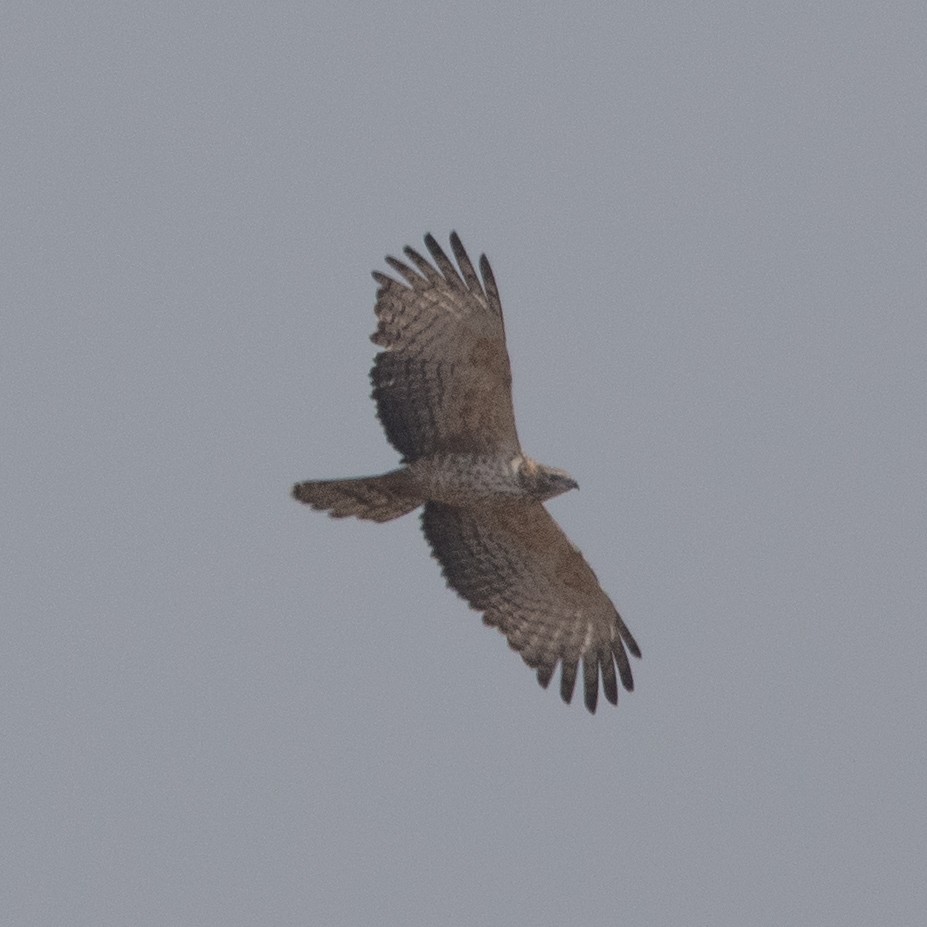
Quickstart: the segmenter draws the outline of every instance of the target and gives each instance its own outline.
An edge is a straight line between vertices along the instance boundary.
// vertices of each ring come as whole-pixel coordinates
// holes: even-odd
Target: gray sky
[[[3,637],[0,676],[3,921],[31,925],[477,924],[922,925],[927,903],[923,866],[927,849],[927,568],[927,7],[898,4],[546,4],[235,4],[5,4],[0,33],[2,211],[0,289]],[[568,708],[443,583],[413,516],[385,526],[329,521],[288,498],[294,480],[375,472],[396,464],[369,401],[374,267],[430,230],[444,243],[451,228],[492,260],[505,308],[520,433],[528,454],[571,471],[583,487],[549,506],[590,562],[644,649],[634,693],[588,717],[579,698]]]

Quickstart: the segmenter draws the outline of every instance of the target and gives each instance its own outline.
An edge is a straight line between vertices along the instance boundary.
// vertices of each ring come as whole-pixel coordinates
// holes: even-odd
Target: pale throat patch
[[[539,471],[539,465],[533,459],[522,454],[514,456],[510,461],[509,466],[513,475],[518,475],[520,471],[524,471],[525,474],[530,477],[536,477]]]

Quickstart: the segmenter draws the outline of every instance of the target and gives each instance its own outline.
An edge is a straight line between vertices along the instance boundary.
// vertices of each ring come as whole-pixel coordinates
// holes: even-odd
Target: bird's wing
[[[374,271],[379,288],[375,308],[379,326],[371,339],[383,350],[377,355],[371,373],[373,396],[387,437],[407,461],[438,453],[491,453],[513,455],[520,452],[512,405],[510,364],[506,348],[501,305],[495,280],[485,255],[480,258],[480,278],[455,232],[449,236],[457,267],[430,234],[424,238],[433,263],[408,246],[404,251],[409,265],[389,256],[386,261],[402,280]]]
[[[606,699],[616,705],[618,694],[615,668],[626,691],[633,690],[633,681],[628,652],[640,658],[640,649],[582,555],[540,503],[531,502],[463,509],[428,501],[422,516],[423,529],[448,583],[474,608],[484,613],[484,622],[500,629],[529,666],[536,669],[539,682],[546,688],[559,661],[562,665],[561,695],[568,703],[573,695],[579,661],[583,664],[585,704],[592,713],[596,708],[600,673]]]

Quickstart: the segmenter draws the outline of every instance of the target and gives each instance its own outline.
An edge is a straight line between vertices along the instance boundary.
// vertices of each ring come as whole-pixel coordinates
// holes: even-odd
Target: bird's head
[[[544,501],[573,489],[578,489],[578,484],[565,470],[546,466],[526,459],[521,470],[521,477],[528,492],[540,501]]]

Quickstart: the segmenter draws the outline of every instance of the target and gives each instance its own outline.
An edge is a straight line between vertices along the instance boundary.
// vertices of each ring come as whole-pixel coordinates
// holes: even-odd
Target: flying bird
[[[294,498],[338,518],[350,516],[384,523],[423,506],[421,527],[448,584],[483,616],[485,624],[499,628],[546,689],[559,662],[561,667],[560,694],[566,703],[572,698],[581,661],[585,704],[591,713],[596,710],[600,676],[606,700],[618,704],[617,675],[626,691],[634,688],[628,652],[640,658],[640,649],[587,562],[542,504],[578,485],[567,472],[535,462],[523,453],[517,436],[511,389],[511,374],[498,289],[488,260],[481,256],[477,273],[456,233],[449,236],[456,266],[430,233],[424,239],[431,261],[410,247],[403,249],[408,262],[385,258],[396,277],[375,271],[377,329],[370,339],[380,348],[371,370],[372,396],[388,440],[402,456],[402,466],[383,475],[346,479],[305,481],[293,486]]]

